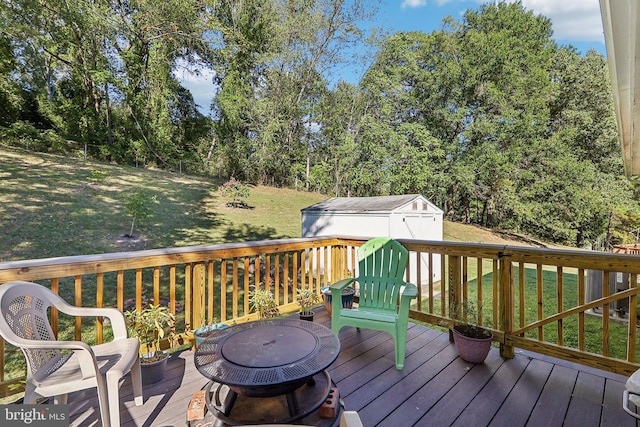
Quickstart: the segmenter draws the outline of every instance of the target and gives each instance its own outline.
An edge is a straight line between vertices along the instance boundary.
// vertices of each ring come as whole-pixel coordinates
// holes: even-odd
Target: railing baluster
[[[143,306],[142,302],[143,292],[143,273],[141,268],[136,269],[135,284],[135,290],[136,310],[142,310]]]
[[[505,334],[512,334],[514,330],[514,308],[515,288],[514,271],[511,259],[506,256],[502,256],[499,261],[500,269],[500,322],[497,327],[505,332]],[[509,342],[504,342],[500,344],[500,353],[503,357],[512,358],[515,356],[515,347]]]
[[[427,258],[428,265],[427,270],[427,288],[426,292],[428,296],[428,312],[433,313],[434,306],[433,305],[433,296],[434,294],[433,289],[434,285],[433,262],[433,257],[431,251],[425,254]],[[420,299],[422,300],[423,291],[421,289],[420,294]],[[424,310],[422,304],[419,309],[420,311]]]
[[[239,304],[238,297],[238,258],[234,256],[232,266],[232,315],[234,318],[238,317],[238,302]]]
[[[206,318],[205,302],[206,294],[206,268],[204,262],[200,262],[193,265],[192,280],[192,310],[191,325],[194,330],[204,325]]]
[[[59,314],[57,308],[51,308],[51,326],[55,337],[57,338],[59,334]],[[52,278],[50,284],[51,282],[51,289],[54,293],[59,294],[59,278]]]
[[[537,294],[538,300],[537,309],[538,307],[537,313],[538,315],[537,320],[542,320],[544,317],[544,302],[543,275],[542,264],[536,264],[536,276]],[[544,338],[544,327],[540,326],[538,329],[538,340],[543,342]]]
[[[585,312],[581,311],[578,316],[578,349],[584,352],[585,348]],[[585,304],[585,273],[584,269],[578,269],[578,305],[581,306]]]
[[[627,324],[628,328],[627,360],[633,363],[636,359],[637,322],[637,295],[633,294],[629,299],[629,309],[628,318],[629,320]],[[629,281],[629,288],[637,288],[638,284],[638,274],[630,274]]]
[[[169,290],[170,298],[169,296],[170,302],[169,309],[172,314],[176,315],[176,305],[177,299],[176,290],[177,286],[176,279],[176,265],[171,265],[169,268]]]
[[[289,270],[290,266],[289,257],[289,253],[283,253],[284,262],[283,271],[283,287],[284,299],[285,303],[290,303],[289,286],[289,278],[290,274]]]
[[[499,282],[500,274],[504,274],[498,266],[498,260],[494,259],[492,263],[492,293],[493,315],[492,323],[500,328],[499,323],[499,307],[500,297],[498,284]]]
[[[317,267],[315,273],[315,287],[312,282],[310,288],[313,289],[317,289],[318,292],[321,288],[321,284],[322,268],[326,269],[327,267],[326,265],[322,265],[323,255],[324,251],[324,247],[317,248],[316,258],[317,260]]]
[[[194,324],[193,313],[193,266],[190,262],[184,265],[184,297],[185,301],[184,305],[185,327],[188,329],[196,329]]]
[[[280,272],[280,257],[278,253],[273,254],[274,260],[274,265],[273,269],[274,273],[273,275],[274,283],[274,292],[276,300],[276,304],[280,305],[281,301]]]
[[[104,297],[104,278],[103,273],[98,273],[96,276],[96,307],[100,308],[103,307]],[[103,332],[103,317],[96,317],[96,340],[98,344],[102,344],[104,339]]]
[[[557,311],[562,313],[563,309],[563,297],[564,295],[562,267],[558,266],[556,270],[557,271],[556,275],[557,295]],[[562,346],[564,343],[564,337],[563,318],[557,320],[557,343]]]
[[[466,317],[466,311],[464,310],[462,305],[465,300],[463,294],[461,276],[461,257],[457,256],[449,256],[449,268],[448,272],[449,290],[449,309],[450,317],[457,319],[461,319],[464,312]]]
[[[609,337],[610,305],[611,304],[607,303],[603,305],[602,314],[602,355],[606,357],[609,356]],[[610,271],[604,271],[602,283],[603,297],[606,297],[610,295],[609,285],[610,277]]]
[[[265,278],[264,276],[265,284],[265,290],[269,290],[271,286],[271,254],[267,254],[265,257]]]
[[[442,271],[441,278],[440,294],[441,306],[441,316],[446,317],[447,289],[447,281],[448,275],[444,273],[448,270],[446,265],[449,257],[443,256],[441,258],[441,273]]]
[[[519,281],[519,315],[520,319],[519,323],[520,327],[524,327],[526,319],[525,316],[526,316],[525,303],[526,305],[525,296],[525,270],[523,261],[518,263]]]
[[[482,284],[483,282],[483,258],[476,258],[477,278],[477,299],[476,303],[478,308],[478,321],[481,327],[484,323],[484,310],[483,305],[484,305]]]
[[[117,301],[117,307],[120,311],[124,311],[124,270],[117,270],[117,281],[116,285]]]
[[[226,270],[227,266],[227,262],[226,258],[221,260],[220,269],[220,315],[221,321],[227,321],[227,274]],[[269,276],[268,271],[265,275]]]
[[[159,266],[155,266],[153,270],[153,288],[154,302],[156,305],[160,304],[160,270]]]
[[[75,294],[75,306],[83,306],[82,301],[82,275],[76,275],[74,280]],[[82,340],[82,318],[79,316],[75,316],[75,340],[80,341]]]
[[[246,256],[243,259],[244,276],[243,287],[243,315],[247,315],[249,312],[249,298],[250,284],[248,271],[250,266],[250,258]],[[213,298],[210,298],[212,306],[210,312],[213,312]],[[210,296],[214,293],[210,292]]]

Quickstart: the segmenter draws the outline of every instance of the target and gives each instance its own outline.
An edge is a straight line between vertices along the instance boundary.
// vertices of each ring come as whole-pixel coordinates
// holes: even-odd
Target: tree
[[[130,195],[127,199],[125,205],[127,212],[132,218],[130,231],[127,237],[133,238],[133,230],[136,219],[143,220],[151,214],[151,204],[156,202],[156,198],[142,191],[140,191]]]
[[[15,71],[17,64],[11,48],[11,42],[4,32],[0,31],[0,127],[8,127],[18,119],[23,103],[18,84],[12,79],[11,75]]]
[[[217,14],[220,26],[217,53],[226,60],[217,62],[216,79],[221,88],[215,102],[218,119],[217,133],[227,165],[226,173],[251,182],[290,186],[298,177],[298,171],[306,169],[307,160],[311,161],[308,129],[318,112],[318,102],[326,92],[326,79],[332,69],[345,61],[341,53],[363,38],[357,26],[358,21],[367,18],[370,11],[361,0],[348,3],[341,0],[319,0],[315,1],[265,2],[247,1],[222,5]]]
[[[613,194],[629,194],[618,179],[622,171],[619,151],[615,143],[615,127],[604,59],[592,52],[581,58],[570,48],[558,48],[551,39],[551,21],[525,10],[520,3],[497,3],[466,11],[462,21],[445,20],[442,31],[430,33],[398,33],[386,39],[361,84],[367,100],[356,145],[363,153],[359,161],[364,171],[354,179],[361,194],[420,192],[442,207],[450,219],[530,233],[553,241],[581,245],[594,240],[605,231],[610,214],[620,199]]]

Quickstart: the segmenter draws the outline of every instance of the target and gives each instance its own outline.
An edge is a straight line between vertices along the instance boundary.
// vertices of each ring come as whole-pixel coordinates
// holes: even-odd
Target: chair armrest
[[[347,279],[342,279],[332,284],[330,288],[332,298],[331,303],[331,308],[332,316],[339,316],[340,311],[342,308],[342,290],[351,284],[357,281],[355,278],[345,278]]]
[[[405,286],[400,296],[399,313],[408,313],[410,307],[411,301],[417,297],[418,292],[416,286],[411,283],[406,282],[404,286]]]
[[[71,316],[88,317],[105,317],[109,319],[113,331],[114,339],[124,339],[128,337],[126,322],[122,312],[115,308],[82,307],[71,305],[63,301],[62,305],[56,301],[55,307],[60,311]]]
[[[412,299],[416,298],[418,295],[418,290],[416,286],[414,284],[406,282],[405,285],[403,292],[402,290],[401,298],[405,298]]]
[[[98,370],[97,361],[94,353],[89,345],[81,341],[29,340],[14,335],[11,340],[12,344],[21,348],[40,349],[53,349],[58,350],[65,349],[74,351],[77,357],[84,378],[96,377]]]

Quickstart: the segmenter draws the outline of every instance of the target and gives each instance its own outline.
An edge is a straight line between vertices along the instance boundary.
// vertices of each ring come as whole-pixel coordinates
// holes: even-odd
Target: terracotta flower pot
[[[481,329],[487,333],[481,338],[470,337],[468,333],[465,333],[465,329],[463,329],[469,325],[457,325],[452,328],[453,336],[455,344],[462,359],[470,363],[483,363],[490,351],[493,335],[489,330]]]

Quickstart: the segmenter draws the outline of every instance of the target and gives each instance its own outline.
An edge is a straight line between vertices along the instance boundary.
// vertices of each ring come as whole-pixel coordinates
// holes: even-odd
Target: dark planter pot
[[[348,286],[342,290],[342,304],[343,308],[352,309],[353,305],[355,293],[355,288]],[[332,296],[330,287],[326,286],[321,289],[323,296],[323,302],[327,312],[331,317],[332,309]]]
[[[304,320],[313,322],[314,318],[314,312],[310,311],[312,312],[300,312],[299,314],[299,318],[302,320]]]
[[[194,331],[195,344],[197,348],[201,343],[213,332],[217,330],[228,328],[228,325],[222,324],[217,323],[217,324],[206,325],[199,328]]]
[[[148,354],[141,356],[141,360],[142,378],[143,385],[149,385],[157,383],[163,379],[169,357],[169,355],[165,353],[165,357],[159,360],[151,362],[147,362],[144,360],[148,358]]]
[[[487,356],[490,350],[493,337],[493,334],[487,331],[488,336],[481,338],[476,338],[468,336],[461,332],[461,326],[463,329],[464,325],[457,325],[452,328],[454,342],[462,359],[470,363],[483,363]]]

